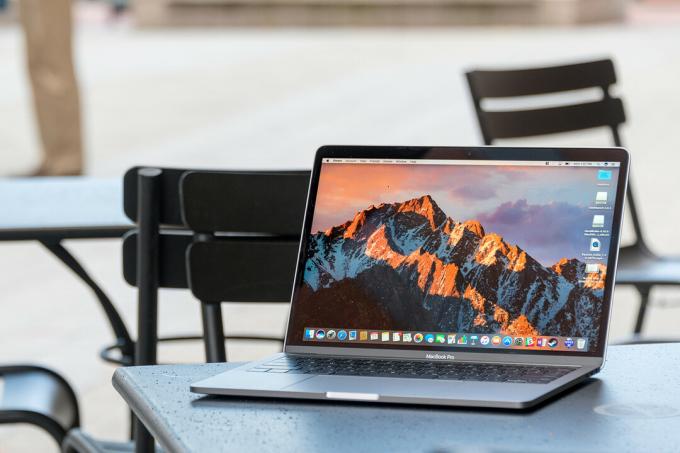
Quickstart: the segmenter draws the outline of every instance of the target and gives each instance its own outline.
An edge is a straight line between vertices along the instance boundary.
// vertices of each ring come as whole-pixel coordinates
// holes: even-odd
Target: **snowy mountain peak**
[[[484,229],[479,221],[475,220],[468,220],[462,223],[462,224],[465,229],[471,232],[480,238],[486,235]]]
[[[443,211],[439,207],[429,194],[409,200],[402,203],[396,203],[397,212],[413,212],[422,216],[427,219],[432,229],[435,229],[445,222],[447,218]]]
[[[358,230],[365,224],[366,220],[366,211],[362,211],[357,213],[353,219],[345,228],[343,236],[345,238],[353,238]]]

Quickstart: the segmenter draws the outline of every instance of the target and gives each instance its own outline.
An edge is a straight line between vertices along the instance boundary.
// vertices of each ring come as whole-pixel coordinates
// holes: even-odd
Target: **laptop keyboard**
[[[359,359],[289,356],[285,356],[247,370],[252,372],[357,376],[411,378],[470,381],[505,382],[539,384],[546,384],[567,374],[576,368],[571,367],[535,365],[496,364],[472,362],[438,362],[372,359]]]

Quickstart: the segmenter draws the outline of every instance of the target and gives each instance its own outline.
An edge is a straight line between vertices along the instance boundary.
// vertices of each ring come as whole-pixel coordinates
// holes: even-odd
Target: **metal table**
[[[92,290],[103,309],[118,341],[110,350],[117,349],[125,356],[133,353],[133,343],[121,317],[108,297],[71,253],[60,242],[67,239],[118,238],[134,226],[123,212],[122,183],[120,179],[102,179],[87,177],[46,177],[42,178],[12,178],[0,180],[0,205],[4,214],[0,217],[0,241],[38,241],[67,266]]]
[[[395,451],[424,452],[473,452],[678,451],[680,443],[680,393],[676,390],[680,371],[680,343],[610,347],[605,369],[594,378],[556,399],[529,412],[437,408],[414,406],[257,399],[200,396],[189,392],[189,383],[228,369],[236,364],[179,365],[119,368],[114,374],[113,385],[165,450],[172,452],[266,451],[287,452],[315,451],[370,452]]]

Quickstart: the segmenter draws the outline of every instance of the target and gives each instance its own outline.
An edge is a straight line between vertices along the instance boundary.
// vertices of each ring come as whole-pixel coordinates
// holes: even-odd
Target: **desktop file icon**
[[[597,252],[601,251],[602,244],[601,243],[600,239],[596,238],[591,238],[590,243],[590,251],[593,252]]]
[[[587,263],[585,269],[586,273],[600,273],[599,266],[597,263]]]
[[[594,215],[593,218],[592,227],[595,228],[603,228],[604,226],[604,215]]]
[[[598,180],[611,180],[612,178],[612,171],[610,170],[598,170]]]

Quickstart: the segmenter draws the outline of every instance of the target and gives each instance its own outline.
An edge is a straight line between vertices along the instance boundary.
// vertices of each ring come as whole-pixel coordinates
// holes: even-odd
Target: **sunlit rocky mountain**
[[[298,305],[305,314],[307,326],[337,326],[361,328],[491,333],[500,332],[516,335],[584,336],[596,341],[601,309],[606,268],[601,265],[599,273],[585,273],[585,262],[565,258],[547,268],[516,245],[509,244],[500,235],[485,232],[483,225],[473,220],[458,222],[447,216],[429,195],[402,202],[370,206],[345,223],[312,235],[307,242],[308,258]]]

